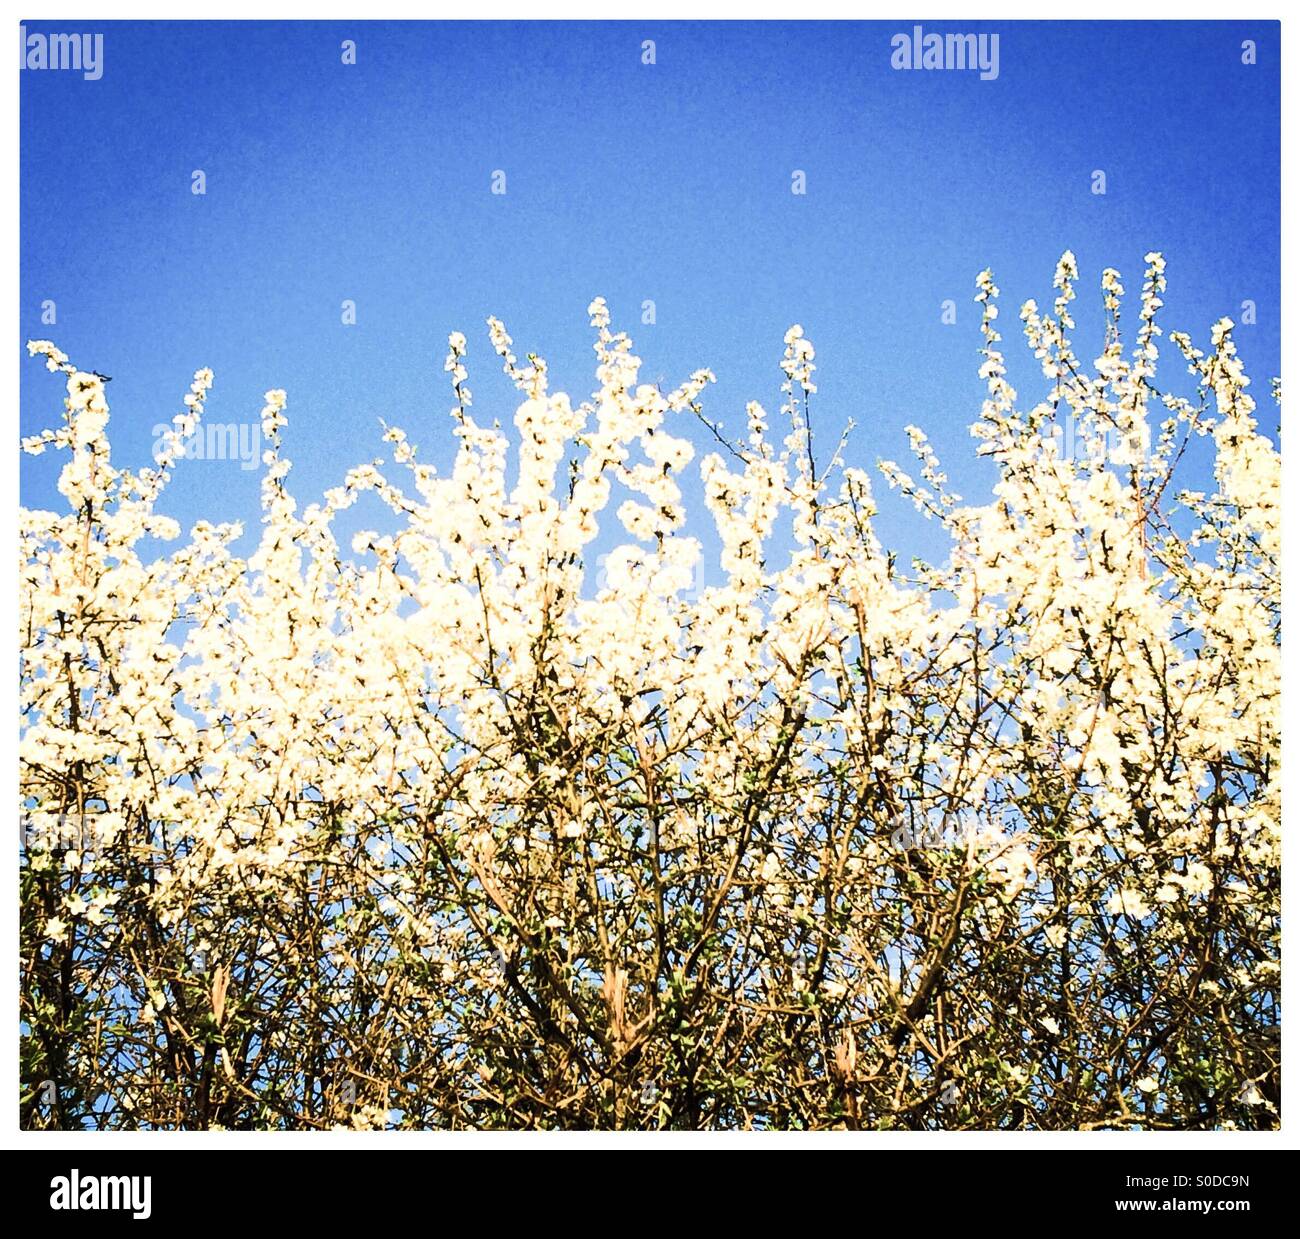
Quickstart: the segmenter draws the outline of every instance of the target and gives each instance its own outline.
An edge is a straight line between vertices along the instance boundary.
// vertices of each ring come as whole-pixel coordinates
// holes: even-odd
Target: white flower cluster
[[[390,1106],[426,1122],[630,1121],[650,1078],[685,1055],[718,1054],[712,1077],[743,1075],[747,1121],[816,1123],[922,1112],[944,1080],[1082,1122],[1046,1053],[1103,1055],[1095,1123],[1157,1114],[1164,1070],[1186,1081],[1212,1041],[1272,1010],[1280,843],[1279,453],[1261,434],[1226,319],[1201,352],[1175,333],[1194,390],[1183,398],[1154,387],[1164,260],[1149,254],[1133,354],[1123,354],[1120,275],[1105,271],[1106,344],[1090,376],[1070,345],[1078,264],[1064,254],[1050,315],[1027,301],[1020,318],[1050,391],[1026,411],[1005,378],[992,274],[979,275],[986,399],[975,434],[998,474],[988,502],[964,504],[921,429],[908,429],[921,480],[886,462],[884,473],[952,536],[948,562],[905,574],[877,539],[869,478],[813,444],[814,348],[798,326],[785,335],[782,442],[754,402],[738,445],[702,415],[705,369],[669,393],[639,381],[640,362],[600,299],[591,304],[598,391],[579,404],[551,390],[540,358],[520,366],[503,324],[489,319],[490,344],[520,395],[512,432],[474,420],[463,334],[447,340],[456,459],[445,477],[422,462],[407,429],[385,429],[395,468],[366,463],[300,514],[286,486],[286,393],[266,392],[261,537],[247,560],[233,551],[240,525],[199,523],[170,555],[145,554],[146,538],[180,533],[156,508],[214,378],[200,369],[155,466],[137,474],[111,465],[105,385],[46,341],[28,347],[67,379],[62,426],[24,441],[26,452],[63,451],[64,513],[22,510],[20,555],[21,807],[34,821],[96,811],[105,836],[73,862],[36,838],[24,869],[33,978],[55,950],[88,961],[85,1001],[131,1041],[100,1051],[135,1112],[167,1123],[184,1059],[220,1044],[206,1087],[227,1106],[213,1124],[267,1098],[269,1062],[297,1063],[272,1091],[297,1123],[383,1125]],[[301,1021],[386,1086],[348,1119],[312,1100],[320,1072],[292,1042]],[[337,544],[333,519],[368,491],[389,509],[389,527]],[[1215,493],[1183,492],[1174,472],[1193,437],[1213,447]],[[1050,431],[1068,416],[1096,451],[1063,456]],[[689,531],[683,486],[698,479],[711,528]],[[688,426],[704,426],[726,445],[696,461]],[[591,545],[609,529],[626,533],[595,575]],[[34,980],[28,1024],[54,1020]],[[1169,414],[1154,448],[1146,424],[1154,407]],[[198,945],[227,972],[195,974]]]

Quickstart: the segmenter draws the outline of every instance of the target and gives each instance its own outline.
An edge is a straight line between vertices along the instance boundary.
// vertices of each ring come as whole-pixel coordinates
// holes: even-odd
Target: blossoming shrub
[[[386,433],[397,473],[366,465],[302,511],[286,489],[284,392],[267,393],[261,542],[246,561],[233,552],[240,526],[200,521],[171,555],[143,554],[148,540],[179,537],[158,505],[213,378],[201,370],[155,466],[132,472],[111,462],[104,383],[45,341],[28,346],[67,381],[64,422],[23,447],[62,452],[63,512],[21,512],[22,1100],[31,1127],[1256,1128],[1278,1124],[1279,702],[1279,455],[1257,429],[1227,320],[1203,350],[1174,332],[1189,396],[1155,385],[1164,261],[1149,255],[1132,348],[1122,341],[1120,276],[1104,273],[1105,345],[1090,374],[1070,346],[1076,262],[1064,255],[1050,312],[1028,302],[1020,315],[1047,390],[1023,407],[1004,372],[992,275],[979,276],[986,397],[974,434],[999,477],[989,503],[963,504],[917,429],[918,478],[882,469],[952,540],[946,564],[902,569],[877,540],[869,476],[811,452],[814,350],[797,327],[786,336],[781,436],[750,403],[747,434],[699,462],[711,532],[688,533],[681,493],[707,370],[668,394],[638,381],[638,358],[594,302],[597,394],[578,405],[550,389],[544,362],[518,363],[502,324],[489,319],[491,344],[520,393],[514,437],[473,417],[462,335],[450,337],[456,464],[440,477],[399,428]],[[392,509],[392,529],[337,544],[334,518],[368,490]],[[1178,477],[1197,438],[1213,451],[1213,493],[1184,493]],[[593,542],[614,518],[626,535],[594,582]]]

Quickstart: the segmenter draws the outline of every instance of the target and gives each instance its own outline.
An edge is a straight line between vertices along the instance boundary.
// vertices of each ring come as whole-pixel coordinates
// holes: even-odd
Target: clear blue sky
[[[819,350],[815,426],[825,446],[854,418],[853,463],[906,457],[905,423],[926,426],[958,490],[977,500],[988,480],[966,431],[981,402],[974,275],[990,265],[1003,291],[1005,348],[1021,393],[1036,394],[1040,380],[1013,313],[1027,296],[1049,303],[1054,263],[1069,246],[1083,271],[1078,312],[1085,357],[1096,355],[1101,267],[1119,267],[1135,300],[1146,250],[1165,251],[1170,284],[1164,321],[1205,340],[1210,322],[1255,300],[1260,321],[1237,335],[1261,405],[1279,365],[1279,28],[1277,23],[926,23],[926,31],[999,33],[1000,76],[890,69],[891,37],[912,23],[636,23],[104,23],[103,78],[34,70],[21,73],[22,335],[53,338],[79,365],[111,374],[112,438],[118,463],[146,464],[155,423],[171,419],[197,366],[217,372],[207,417],[221,423],[255,421],[266,388],[287,388],[292,489],[307,503],[353,464],[385,454],[376,419],[403,424],[435,464],[451,459],[443,359],[449,329],[467,332],[477,415],[510,419],[515,405],[482,331],[489,312],[504,319],[517,347],[549,358],[554,386],[581,398],[592,386],[587,303],[599,293],[634,338],[648,378],[675,383],[702,364],[719,375],[705,408],[739,431],[747,397],[777,412],[782,333],[800,321]],[[182,467],[164,508],[187,525],[200,516],[256,523],[258,472],[198,460]],[[23,361],[21,433],[55,424],[61,392],[37,361]],[[883,500],[882,532],[905,550],[934,548],[907,505]],[[55,507],[54,458],[25,460],[23,502]],[[93,28],[28,19],[28,33]],[[340,63],[340,42],[357,40],[357,65]],[[1241,64],[1242,40],[1258,41],[1258,64]],[[940,324],[943,299],[958,302],[957,324]],[[494,169],[507,172],[507,195],[489,193]],[[357,325],[340,324],[342,300],[357,303]],[[790,193],[792,170],[807,173],[806,196]],[[643,300],[656,301],[657,324],[640,325]],[[657,64],[640,63],[645,38],[657,41]],[[44,300],[56,301],[57,326],[40,323]],[[193,170],[205,171],[207,195],[191,194]],[[1106,171],[1107,195],[1090,192],[1095,169]]]

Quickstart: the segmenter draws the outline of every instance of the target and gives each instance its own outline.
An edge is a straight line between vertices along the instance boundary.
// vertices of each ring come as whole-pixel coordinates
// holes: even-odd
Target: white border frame
[[[12,1089],[0,1133],[0,1147],[89,1151],[165,1149],[360,1149],[461,1147],[642,1148],[723,1147],[1002,1150],[1007,1152],[1044,1149],[1205,1150],[1215,1154],[1256,1149],[1300,1148],[1296,1075],[1300,1071],[1291,1024],[1283,1020],[1283,1129],[1276,1132],[918,1132],[860,1133],[626,1132],[481,1133],[407,1132],[32,1132],[19,1129],[17,1090]],[[769,0],[674,0],[629,4],[627,16],[612,14],[609,3],[577,0],[541,5],[509,0],[478,0],[472,20],[801,20],[879,20],[881,16],[844,3],[809,1],[793,19],[788,6]],[[240,0],[219,6],[203,3],[180,12],[158,0],[120,4],[81,0],[74,18],[79,22],[141,20],[297,20],[301,21],[464,20],[451,4],[379,3],[363,18],[340,0],[281,0],[271,5]],[[1133,4],[1112,0],[1054,5],[1050,18],[1027,0],[1004,1],[986,10],[972,4],[939,3],[926,6],[926,20],[965,21],[1238,21],[1281,20],[1281,3],[1250,6],[1251,11],[1224,20],[1222,6],[1202,0],[1160,0],[1135,13]],[[11,173],[4,205],[8,343],[1,351],[5,389],[17,410],[20,336],[18,249],[19,73],[13,73],[9,95],[12,117],[0,140],[0,158]],[[0,1079],[16,1068],[19,1051],[17,1007],[18,849],[5,847],[0,865],[0,1043],[4,1048]],[[17,797],[17,690],[14,678],[4,679],[0,749],[3,784]],[[1282,75],[1282,202],[1294,202],[1297,167],[1294,98]],[[1282,358],[1295,354],[1295,251],[1284,234],[1282,245]],[[1297,593],[1296,554],[1290,551],[1300,491],[1284,486],[1284,610]],[[2,515],[5,546],[16,543],[19,457],[12,447],[3,454],[2,490],[10,496]],[[1294,881],[1283,875],[1283,975],[1285,987],[1299,936]],[[10,633],[17,625],[16,582],[10,568],[0,572],[0,600]],[[1298,717],[1288,665],[1284,657],[1283,735],[1295,735]],[[1283,772],[1284,840],[1300,788],[1290,765]],[[1292,22],[1282,30],[1283,66],[1293,62]],[[27,22],[74,20],[48,13]]]

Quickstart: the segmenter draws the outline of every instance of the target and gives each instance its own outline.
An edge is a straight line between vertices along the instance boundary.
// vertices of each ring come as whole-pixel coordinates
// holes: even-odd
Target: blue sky
[[[476,415],[510,421],[516,401],[496,367],[482,325],[488,313],[505,320],[517,350],[547,357],[554,386],[583,397],[592,387],[588,301],[603,294],[645,361],[644,376],[674,384],[702,364],[718,374],[705,411],[739,431],[748,397],[776,412],[783,331],[799,321],[819,350],[814,426],[823,447],[853,418],[852,464],[908,455],[903,425],[925,426],[960,492],[975,501],[990,481],[966,431],[981,402],[974,275],[990,265],[1003,291],[1005,350],[1022,396],[1041,390],[1013,311],[1029,296],[1049,303],[1055,261],[1069,247],[1080,259],[1080,350],[1090,359],[1100,338],[1099,271],[1116,265],[1136,298],[1145,251],[1163,249],[1169,262],[1165,320],[1205,342],[1210,322],[1254,300],[1259,320],[1237,334],[1261,406],[1279,366],[1279,28],[1278,23],[925,23],[926,31],[998,33],[1000,74],[891,70],[891,38],[912,22],[862,23],[104,23],[103,77],[34,70],[21,73],[21,327],[24,337],[52,337],[79,365],[111,374],[112,438],[118,463],[147,464],[154,424],[171,419],[196,367],[217,372],[207,419],[224,424],[256,420],[266,388],[288,389],[290,485],[306,503],[356,463],[385,454],[376,419],[402,424],[435,464],[451,459],[443,360],[448,330],[466,331]],[[192,461],[182,466],[164,508],[182,521],[256,518],[258,475],[232,462]],[[56,422],[62,392],[37,361],[22,362],[22,434]],[[937,548],[906,503],[882,499],[881,533],[905,551]],[[53,457],[23,462],[23,502],[57,507]],[[28,19],[27,33],[88,29]],[[357,64],[341,64],[342,40],[356,40]],[[1256,40],[1258,64],[1242,65],[1244,39]],[[356,325],[339,322],[343,300],[356,302]],[[957,301],[957,323],[940,322],[943,300]],[[642,40],[656,41],[656,64],[642,65]],[[496,169],[507,173],[505,196],[489,192]],[[791,194],[793,170],[806,173],[807,194]],[[44,301],[56,302],[57,325],[41,324]],[[190,192],[194,169],[206,173],[206,195]],[[1093,171],[1106,172],[1106,195],[1091,193]],[[655,301],[655,325],[641,325],[643,301]]]

